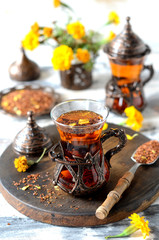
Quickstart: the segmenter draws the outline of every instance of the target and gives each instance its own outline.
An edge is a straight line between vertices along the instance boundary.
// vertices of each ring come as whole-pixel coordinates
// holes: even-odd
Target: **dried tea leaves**
[[[10,92],[3,96],[1,102],[1,106],[6,112],[19,116],[26,116],[28,111],[33,111],[35,115],[40,115],[49,112],[55,101],[54,97],[49,93],[44,91],[41,89],[21,89],[19,90],[15,90]]]
[[[143,144],[139,147],[138,147],[137,151],[136,151],[134,156],[133,156],[135,160],[139,163],[143,163],[147,164],[152,163],[159,157],[159,142],[156,140],[152,140],[150,141],[149,141]]]

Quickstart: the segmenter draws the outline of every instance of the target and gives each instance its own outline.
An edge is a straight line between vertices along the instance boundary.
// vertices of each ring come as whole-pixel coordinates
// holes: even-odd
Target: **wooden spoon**
[[[149,163],[139,163],[135,160],[134,156],[136,152],[138,149],[132,154],[131,158],[135,163],[132,168],[123,175],[124,176],[120,178],[117,184],[114,189],[115,190],[110,191],[108,195],[107,196],[106,200],[102,203],[102,205],[98,207],[95,214],[98,219],[103,219],[107,217],[109,213],[112,208],[120,199],[122,194],[130,185],[134,177],[136,171],[139,166],[144,165],[149,165],[153,164],[157,161],[158,157],[153,161]]]

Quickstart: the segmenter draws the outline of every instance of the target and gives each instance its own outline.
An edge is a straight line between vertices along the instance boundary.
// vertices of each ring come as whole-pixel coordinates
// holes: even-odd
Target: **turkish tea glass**
[[[116,92],[115,90],[111,96],[111,103],[112,107],[107,104],[112,110],[119,112],[117,113],[123,113],[125,108],[128,106],[133,105],[138,109],[140,110],[140,111],[144,109],[145,105],[145,99],[143,91],[143,88],[146,83],[149,82],[152,77],[154,73],[154,71],[152,65],[144,65],[145,57],[145,56],[130,58],[122,58],[109,56],[109,61],[112,73],[112,80],[114,88],[118,90]],[[143,71],[146,71],[145,70],[149,73],[143,79]],[[108,92],[107,93],[107,95],[111,95]]]
[[[123,130],[113,129],[103,133],[102,129],[108,115],[108,108],[101,103],[93,100],[79,99],[75,100],[70,100],[59,104],[54,107],[51,112],[51,117],[55,123],[60,136],[60,144],[54,145],[49,154],[52,160],[57,162],[57,163],[54,175],[54,184],[57,184],[64,190],[75,195],[81,195],[93,192],[101,187],[104,183],[108,182],[110,174],[109,168],[110,166],[109,162],[111,157],[118,152],[124,147],[126,140],[125,134]],[[112,136],[119,137],[119,144],[114,148],[104,154],[102,143]]]
[[[143,87],[152,77],[154,73],[152,65],[144,65],[145,57],[137,58],[122,59],[116,58],[109,56],[109,61],[112,73],[112,76],[113,78],[116,82],[119,87],[126,85],[132,84],[138,82],[142,82]],[[144,79],[141,78],[141,73],[145,70],[149,71],[149,72],[148,76]]]

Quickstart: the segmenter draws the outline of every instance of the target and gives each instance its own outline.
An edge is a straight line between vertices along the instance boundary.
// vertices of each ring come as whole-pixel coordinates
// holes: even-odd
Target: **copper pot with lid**
[[[130,22],[130,17],[127,17],[125,26],[122,32],[118,35],[109,43],[104,46],[104,52],[106,52],[108,56],[111,69],[112,73],[112,79],[108,83],[106,87],[106,104],[113,110],[119,113],[123,113],[125,108],[130,105],[134,105],[137,109],[142,110],[145,106],[145,100],[143,91],[143,87],[152,77],[154,73],[153,66],[151,65],[144,65],[145,57],[151,52],[150,47],[141,40],[141,38],[136,35],[132,30]],[[144,79],[142,79],[141,74],[146,68],[149,72],[148,76]]]

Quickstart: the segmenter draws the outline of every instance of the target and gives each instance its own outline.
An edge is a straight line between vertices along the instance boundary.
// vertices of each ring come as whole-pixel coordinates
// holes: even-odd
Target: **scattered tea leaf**
[[[58,191],[59,191],[59,187],[58,186],[54,186],[54,189]]]
[[[154,150],[152,150],[152,153],[156,153],[156,151]]]
[[[20,189],[24,191],[27,190],[29,187],[29,185],[27,185],[23,187]]]
[[[34,187],[38,189],[41,189],[41,186],[39,186],[35,185]]]
[[[70,123],[69,126],[75,126],[77,124],[75,123]]]

